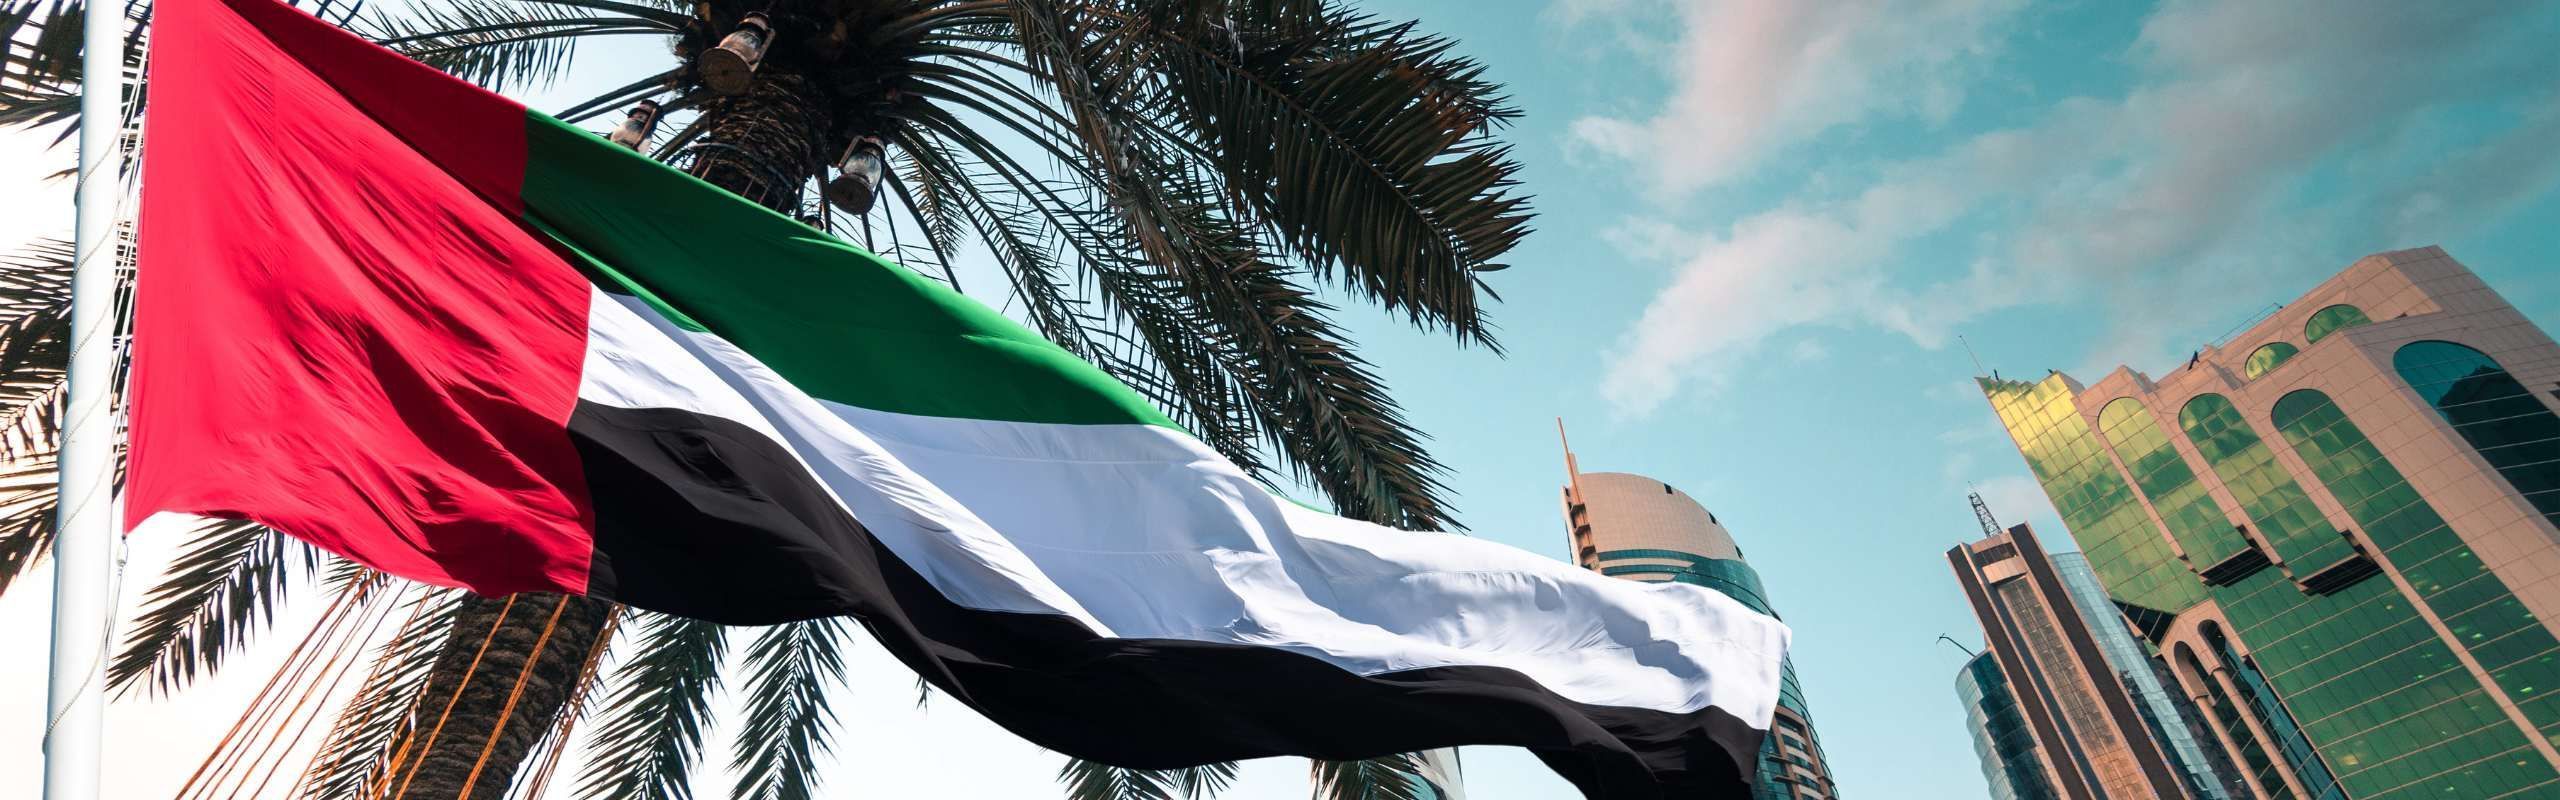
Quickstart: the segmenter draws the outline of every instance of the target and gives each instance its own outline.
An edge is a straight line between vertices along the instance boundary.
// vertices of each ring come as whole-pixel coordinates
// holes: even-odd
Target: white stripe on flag
[[[739,421],[784,443],[881,542],[957,604],[984,610],[1062,614],[1105,636],[1172,639],[1271,647],[1311,656],[1363,675],[1448,665],[1512,668],[1573,702],[1687,713],[1712,705],[1764,729],[1775,706],[1786,627],[1709,588],[1621,581],[1490,541],[1452,534],[1407,532],[1315,512],[1275,498],[1208,446],[1179,431],[1144,425],[1059,425],[932,417],[875,411],[814,399],[717,336],[679,329],[637,299],[596,292],[581,399],[626,408],[675,408]]]

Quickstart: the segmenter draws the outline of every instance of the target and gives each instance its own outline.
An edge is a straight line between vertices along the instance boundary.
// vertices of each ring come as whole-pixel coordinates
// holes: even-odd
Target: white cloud
[[[2054,549],[2077,549],[2066,544],[2058,514],[2040,485],[2028,476],[2012,474],[1985,479],[1975,484],[1974,491],[1982,496],[1986,505],[2004,526],[2027,523],[2036,528],[2048,547]]]
[[[1792,199],[1705,236],[1610,354],[1602,392],[1620,414],[1647,414],[1688,384],[1712,388],[1735,362],[1787,328],[1815,324],[1876,326],[1936,348],[1955,326],[1987,312],[2030,303],[2103,296],[2112,312],[2099,354],[2137,364],[2185,353],[2189,344],[2169,340],[2235,308],[2167,300],[2199,295],[2271,296],[2305,275],[2303,255],[2324,232],[2371,250],[2428,243],[2432,238],[2393,242],[2384,228],[2394,218],[2469,219],[2548,190],[2560,168],[2548,152],[2533,153],[2522,184],[2487,192],[2448,186],[2419,212],[2406,211],[2397,191],[2338,192],[2300,200],[2305,175],[2343,151],[2364,154],[2395,131],[2455,104],[2492,102],[2522,77],[2560,64],[2560,52],[2535,45],[2535,26],[2468,9],[2382,3],[2369,14],[2342,12],[2323,4],[2174,3],[2148,21],[2131,54],[2145,79],[2118,98],[2066,100],[2026,126],[1980,134],[1933,155],[1888,166],[1866,188],[1843,199]],[[1907,253],[1914,241],[1974,222],[1983,225],[1977,254],[1959,270]],[[2494,160],[2549,140],[2508,138],[2483,146],[2480,172],[2495,171]],[[2533,116],[2516,136],[2559,125]],[[1651,241],[1678,240],[1657,229]]]
[[[1964,71],[1957,68],[1983,52],[1992,29],[2023,5],[2016,0],[1964,0],[1817,2],[1786,0],[1680,0],[1671,4],[1678,19],[1678,41],[1672,48],[1673,92],[1660,109],[1643,117],[1587,116],[1573,122],[1576,143],[1639,165],[1653,187],[1673,195],[1743,175],[1755,159],[1833,128],[1878,116],[1943,121],[1961,102]],[[1568,22],[1626,9],[1627,0],[1562,0],[1554,9]]]

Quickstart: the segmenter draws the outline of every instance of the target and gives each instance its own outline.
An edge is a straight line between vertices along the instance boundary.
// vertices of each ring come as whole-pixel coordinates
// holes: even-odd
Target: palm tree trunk
[[[415,752],[393,778],[391,800],[500,800],[537,743],[570,702],[581,671],[604,642],[598,638],[611,606],[603,601],[552,594],[523,594],[512,599],[471,597],[453,625],[413,716]],[[829,141],[829,120],[809,82],[796,74],[759,74],[751,91],[705,104],[705,140],[690,149],[690,172],[707,181],[787,215],[800,216],[805,184],[824,168],[822,143]]]
[[[830,140],[831,121],[815,87],[803,76],[787,74],[760,74],[750,90],[737,96],[715,98],[704,105],[705,141],[691,147],[689,171],[705,181],[795,218],[802,216],[804,192],[808,179],[821,171],[826,163],[823,145]]]
[[[394,800],[456,800],[501,800],[518,770],[574,692],[613,606],[609,602],[556,594],[524,594],[509,598],[474,597],[465,601],[412,715],[412,752],[395,769],[389,787]]]

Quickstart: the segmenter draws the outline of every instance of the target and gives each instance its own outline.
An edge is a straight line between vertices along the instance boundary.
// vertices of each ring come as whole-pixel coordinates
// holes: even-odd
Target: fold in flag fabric
[[[1390,529],[1315,512],[1277,497],[1121,384],[1000,314],[858,248],[270,0],[161,0],[156,8],[143,187],[126,520],[166,511],[251,519],[389,574],[489,594],[559,591],[735,625],[855,615],[902,661],[956,699],[1042,747],[1113,764],[1153,769],[1280,754],[1345,759],[1466,744],[1528,747],[1593,797],[1741,796],[1777,696],[1785,626],[1702,586],[1626,582],[1477,538]]]

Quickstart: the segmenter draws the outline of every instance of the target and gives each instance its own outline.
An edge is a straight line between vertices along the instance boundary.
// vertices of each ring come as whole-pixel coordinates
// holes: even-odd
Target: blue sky
[[[2307,2],[1812,2],[1385,0],[1371,9],[1458,38],[1527,113],[1509,133],[1541,215],[1494,285],[1507,357],[1461,350],[1365,309],[1341,313],[1450,469],[1456,504],[1473,534],[1562,557],[1556,417],[1566,417],[1584,468],[1650,474],[1698,496],[1732,527],[1797,636],[1795,659],[1846,798],[1981,798],[1984,793],[1951,687],[1962,656],[1936,636],[1979,642],[1940,554],[1977,531],[1963,494],[1977,484],[2004,520],[2062,530],[1977,393],[1961,334],[1986,366],[2021,376],[2058,368],[2092,381],[2119,363],[2161,373],[2192,351],[2370,252],[2439,243],[2544,326],[2560,325],[2560,121],[2560,5]],[[843,729],[829,784],[846,795],[1051,796],[1057,761],[945,702],[917,712],[905,672],[871,650],[837,702]],[[119,705],[110,725],[168,752],[202,753],[186,731],[219,730],[286,642],[273,640],[191,698]],[[28,775],[42,657],[26,647],[0,658],[0,773]],[[1466,754],[1471,794],[1480,800],[1565,797],[1568,789],[1525,754],[1477,748]],[[591,49],[576,77],[530,99],[551,109],[665,59],[662,49]],[[0,245],[69,224],[60,191],[0,200]],[[1304,762],[1252,764],[1231,798],[1304,797]],[[0,601],[0,636],[38,642],[46,585],[35,581]],[[134,796],[166,796],[187,765],[112,774]],[[4,137],[1,181],[33,181],[38,140]],[[137,571],[167,546],[147,531],[135,541]]]
[[[2062,529],[1977,392],[1961,334],[1987,367],[2022,376],[2057,368],[2093,381],[2120,363],[2155,373],[2370,252],[2440,243],[2544,326],[2560,325],[2560,52],[2560,7],[2306,2],[1701,2],[1578,0],[1505,6],[1412,0],[1372,6],[1456,37],[1514,91],[1527,116],[1513,132],[1540,214],[1538,229],[1495,279],[1508,358],[1450,352],[1381,318],[1363,319],[1364,344],[1453,470],[1458,509],[1475,533],[1563,557],[1555,489],[1563,474],[1551,418],[1565,416],[1585,469],[1641,472],[1683,486],[1729,523],[1797,634],[1795,658],[1845,798],[1980,798],[1984,792],[1951,686],[1963,656],[1936,636],[1979,642],[1941,554],[1978,531],[1963,494],[1977,483],[2003,521]],[[1470,753],[1469,774],[1480,797],[1533,797],[1526,759]]]

